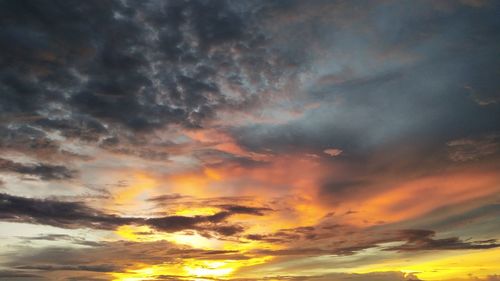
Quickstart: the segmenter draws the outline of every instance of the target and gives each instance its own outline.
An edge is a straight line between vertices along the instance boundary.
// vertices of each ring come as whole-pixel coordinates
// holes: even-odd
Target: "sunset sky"
[[[0,281],[480,281],[500,281],[500,1],[462,0],[368,1],[300,0],[210,0],[202,1],[62,0],[38,1],[0,0]]]

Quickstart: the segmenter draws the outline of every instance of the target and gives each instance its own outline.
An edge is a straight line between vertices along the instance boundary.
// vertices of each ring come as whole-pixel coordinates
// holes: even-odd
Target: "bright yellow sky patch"
[[[484,277],[500,273],[500,249],[483,250],[479,251],[473,250],[457,252],[448,252],[420,258],[415,257],[402,260],[393,260],[383,263],[378,263],[352,270],[356,273],[383,272],[386,271],[399,271],[407,273],[413,273],[420,278],[427,281],[432,281],[462,279],[468,276]]]

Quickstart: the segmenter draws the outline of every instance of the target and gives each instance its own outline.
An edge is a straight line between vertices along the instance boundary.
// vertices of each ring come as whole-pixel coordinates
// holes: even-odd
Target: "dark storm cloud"
[[[49,136],[54,132],[68,139],[94,144],[113,152],[158,161],[167,161],[171,155],[169,148],[163,145],[155,146],[127,141],[169,125],[178,125],[185,128],[201,128],[219,112],[245,111],[258,106],[270,91],[275,90],[283,77],[293,73],[288,62],[289,58],[275,49],[271,50],[270,37],[260,23],[262,3],[250,2],[188,0],[156,1],[58,1],[50,3],[23,0],[0,3],[0,91],[4,93],[0,97],[0,149],[12,150],[41,158],[49,158],[87,160],[86,156],[66,151],[60,146],[65,140],[55,140]],[[233,158],[235,163],[255,164],[251,159]],[[112,143],[120,137],[121,142]]]
[[[221,93],[220,84],[225,83],[247,95],[258,93],[270,87],[279,73],[270,68],[274,58],[264,47],[265,38],[255,24],[254,11],[259,6],[227,1],[151,1],[145,2],[123,1],[62,1],[47,3],[32,1],[2,2],[0,38],[2,56],[0,62],[0,88],[4,94],[0,97],[0,108],[4,117],[15,123],[28,123],[36,127],[61,131],[65,136],[93,140],[107,132],[111,123],[135,130],[145,130],[175,123],[190,127],[200,127],[205,120],[212,118],[218,109],[246,104],[255,97],[245,97],[241,100],[232,99]],[[252,79],[252,89],[242,85],[244,77]]]
[[[149,218],[131,217],[121,217],[116,215],[108,214],[88,206],[80,202],[65,202],[48,199],[35,199],[15,196],[4,194],[0,194],[0,220],[14,222],[20,222],[50,225],[63,228],[86,228],[112,230],[122,225],[134,224],[139,225],[147,225],[159,231],[168,232],[174,232],[184,230],[196,230],[204,232],[208,235],[212,232],[219,235],[228,236],[242,232],[244,228],[238,225],[227,224],[226,220],[231,216],[237,214],[242,214],[262,216],[265,211],[270,211],[266,208],[258,208],[235,205],[227,205],[221,206],[222,210],[212,215],[184,216],[169,216]]]
[[[64,166],[57,165],[53,165],[40,163],[32,165],[26,165],[18,163],[5,159],[0,158],[0,171],[19,173],[19,174],[36,176],[43,180],[59,180],[70,179],[76,176],[76,172],[73,170],[71,170]]]

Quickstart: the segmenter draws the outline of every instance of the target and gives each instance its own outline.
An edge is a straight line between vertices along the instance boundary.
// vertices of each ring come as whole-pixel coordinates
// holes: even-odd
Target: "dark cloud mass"
[[[112,229],[120,225],[132,223],[136,220],[132,218],[124,218],[113,215],[109,215],[95,209],[91,208],[80,202],[63,202],[55,200],[45,199],[34,199],[9,195],[5,194],[0,194],[0,219],[5,221],[26,222],[51,225],[66,228],[75,228],[86,227],[98,229]]]
[[[437,239],[432,239],[436,232],[425,230],[404,230],[399,233],[403,236],[406,236],[406,243],[402,245],[388,248],[388,250],[408,251],[425,250],[449,250],[472,249],[486,249],[498,247],[500,246],[495,239],[491,240],[477,241],[471,241],[465,242],[456,237]]]
[[[14,172],[25,175],[31,175],[40,177],[43,180],[61,180],[70,179],[75,176],[75,171],[69,169],[64,166],[56,165],[45,164],[25,165],[21,164],[5,159],[0,158],[0,171]]]
[[[173,124],[196,128],[215,116],[217,110],[248,107],[260,98],[260,93],[271,89],[282,74],[270,65],[279,63],[277,56],[266,49],[264,35],[252,19],[253,15],[252,2],[240,3],[229,1],[59,1],[48,3],[33,1],[2,1],[0,18],[1,65],[0,80],[0,109],[2,116],[2,130],[10,131],[25,128],[34,132],[23,131],[30,137],[52,130],[59,131],[63,136],[95,142],[103,136],[117,134],[118,127],[137,132]],[[222,91],[222,86],[238,93],[235,97]]]
[[[0,194],[0,220],[14,222],[26,222],[30,223],[50,225],[63,228],[85,228],[109,230],[113,230],[120,226],[132,224],[139,225],[147,225],[159,231],[170,232],[174,232],[184,230],[195,230],[213,232],[223,235],[233,235],[244,230],[241,226],[227,224],[226,220],[231,216],[237,214],[244,214],[261,216],[263,211],[270,211],[266,208],[255,208],[251,207],[234,205],[228,206],[223,206],[223,210],[212,215],[182,216],[178,216],[174,215],[170,216],[147,218],[135,217],[124,217],[105,213],[101,211],[90,207],[80,202],[66,202],[48,199],[36,199],[14,196],[6,194]]]

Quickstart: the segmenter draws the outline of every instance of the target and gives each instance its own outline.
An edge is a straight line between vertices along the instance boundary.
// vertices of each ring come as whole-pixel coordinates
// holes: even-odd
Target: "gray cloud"
[[[63,228],[86,228],[111,230],[123,225],[133,224],[150,226],[158,231],[173,232],[184,230],[198,230],[208,234],[212,233],[230,236],[241,232],[244,230],[242,226],[229,224],[225,221],[234,214],[244,214],[261,216],[266,211],[271,210],[266,208],[258,208],[235,205],[225,205],[221,206],[222,210],[212,215],[184,216],[168,216],[148,218],[134,217],[123,217],[106,213],[90,207],[80,202],[65,202],[49,199],[36,199],[14,196],[6,194],[0,194],[0,220],[14,222],[25,222],[29,223],[50,225]]]
[[[36,176],[43,180],[65,180],[73,178],[76,176],[76,171],[69,169],[65,166],[57,165],[46,164],[40,163],[32,165],[25,165],[11,161],[6,159],[0,158],[0,171],[13,172],[21,174],[26,175]]]
[[[220,83],[227,83],[243,92],[260,91],[273,80],[276,73],[271,70],[269,63],[272,59],[263,46],[264,38],[252,20],[252,7],[227,1],[207,2],[203,1],[129,2],[112,1],[105,3],[94,1],[82,3],[72,1],[58,4],[41,5],[35,1],[22,1],[14,3],[3,3],[0,40],[4,43],[2,65],[7,66],[1,74],[1,86],[4,92],[1,103],[4,115],[26,115],[39,116],[33,125],[62,131],[69,136],[90,137],[104,133],[107,129],[102,124],[118,123],[134,130],[142,130],[172,123],[179,123],[189,127],[199,127],[204,119],[211,118],[219,107],[236,106],[248,102],[232,100],[220,91]],[[242,85],[247,74],[254,84],[251,91]]]
[[[374,248],[381,248],[386,251],[398,251],[403,252],[437,250],[476,250],[496,248],[500,246],[496,239],[482,240],[462,240],[458,237],[435,238],[436,232],[432,230],[418,229],[414,229],[394,230],[384,231],[367,228],[358,228],[348,225],[322,225],[314,227],[301,227],[289,229],[282,229],[274,233],[262,234],[250,234],[245,236],[246,239],[286,245],[286,248],[278,250],[260,250],[259,253],[264,254],[280,256],[305,256],[328,255],[353,255],[363,250]],[[388,243],[396,243],[401,241],[401,245],[382,248],[381,244]]]
[[[38,280],[43,277],[42,276],[25,271],[17,270],[3,270],[1,271],[0,272],[0,279],[9,280],[15,279],[16,280],[20,280],[33,279]]]
[[[497,154],[500,150],[500,135],[496,134],[489,134],[491,135],[482,136],[474,138],[464,138],[451,141],[447,143],[449,150],[449,157],[454,161],[463,162],[473,160],[478,160],[485,157],[490,156]]]
[[[484,134],[490,134],[500,131],[499,121],[500,109],[497,103],[479,104],[471,96],[467,87],[473,84],[480,88],[488,88],[491,96],[498,97],[498,77],[496,49],[500,46],[496,16],[500,7],[496,3],[475,9],[457,4],[450,10],[444,11],[422,2],[417,3],[387,2],[361,6],[356,0],[342,5],[332,2],[313,1],[306,4],[295,3],[275,12],[289,29],[279,29],[279,32],[298,34],[308,39],[303,41],[309,46],[301,48],[318,55],[307,60],[315,67],[301,90],[308,94],[295,97],[295,102],[305,104],[317,102],[319,106],[307,111],[301,117],[279,124],[252,124],[231,129],[232,133],[240,145],[252,151],[281,153],[296,152],[312,153],[325,156],[321,151],[333,147],[343,150],[342,156],[329,161],[339,163],[362,163],[377,156],[383,150],[388,155],[400,155],[390,151],[401,147],[412,148],[411,168],[437,166],[433,162],[446,163],[448,141]],[[387,13],[392,9],[398,9],[398,13]],[[471,43],[470,37],[479,40]],[[302,47],[297,43],[290,46]]]
[[[434,231],[422,230],[404,230],[399,233],[407,241],[402,245],[388,248],[385,250],[406,251],[437,250],[452,250],[475,249],[488,249],[495,248],[500,246],[495,239],[480,241],[463,241],[456,237],[438,239],[434,239],[435,233]]]
[[[178,246],[165,241],[145,242],[116,241],[114,242],[101,242],[99,246],[95,247],[80,248],[62,247],[47,247],[39,249],[31,248],[25,248],[19,249],[16,253],[12,253],[12,257],[6,265],[13,268],[28,270],[37,270],[42,272],[65,271],[115,272],[122,271],[132,263],[158,264],[166,262],[173,263],[177,263],[182,262],[181,258],[205,258],[213,260],[233,259],[234,260],[249,258],[235,251],[209,250],[194,249],[186,246]]]
[[[151,146],[127,141],[169,125],[178,125],[185,128],[198,129],[216,117],[218,112],[245,111],[258,106],[291,73],[288,58],[275,49],[271,49],[270,39],[260,22],[263,3],[253,2],[179,0],[159,2],[111,1],[104,3],[97,1],[53,3],[47,5],[27,0],[1,4],[0,37],[2,57],[0,61],[0,90],[4,93],[0,98],[1,124],[0,148],[48,157],[69,156],[49,134],[57,133],[68,139],[101,144],[100,148],[152,160],[166,161],[171,154],[162,146]],[[46,145],[44,153],[41,147],[33,149],[42,143]],[[120,144],[109,143],[120,138]]]

